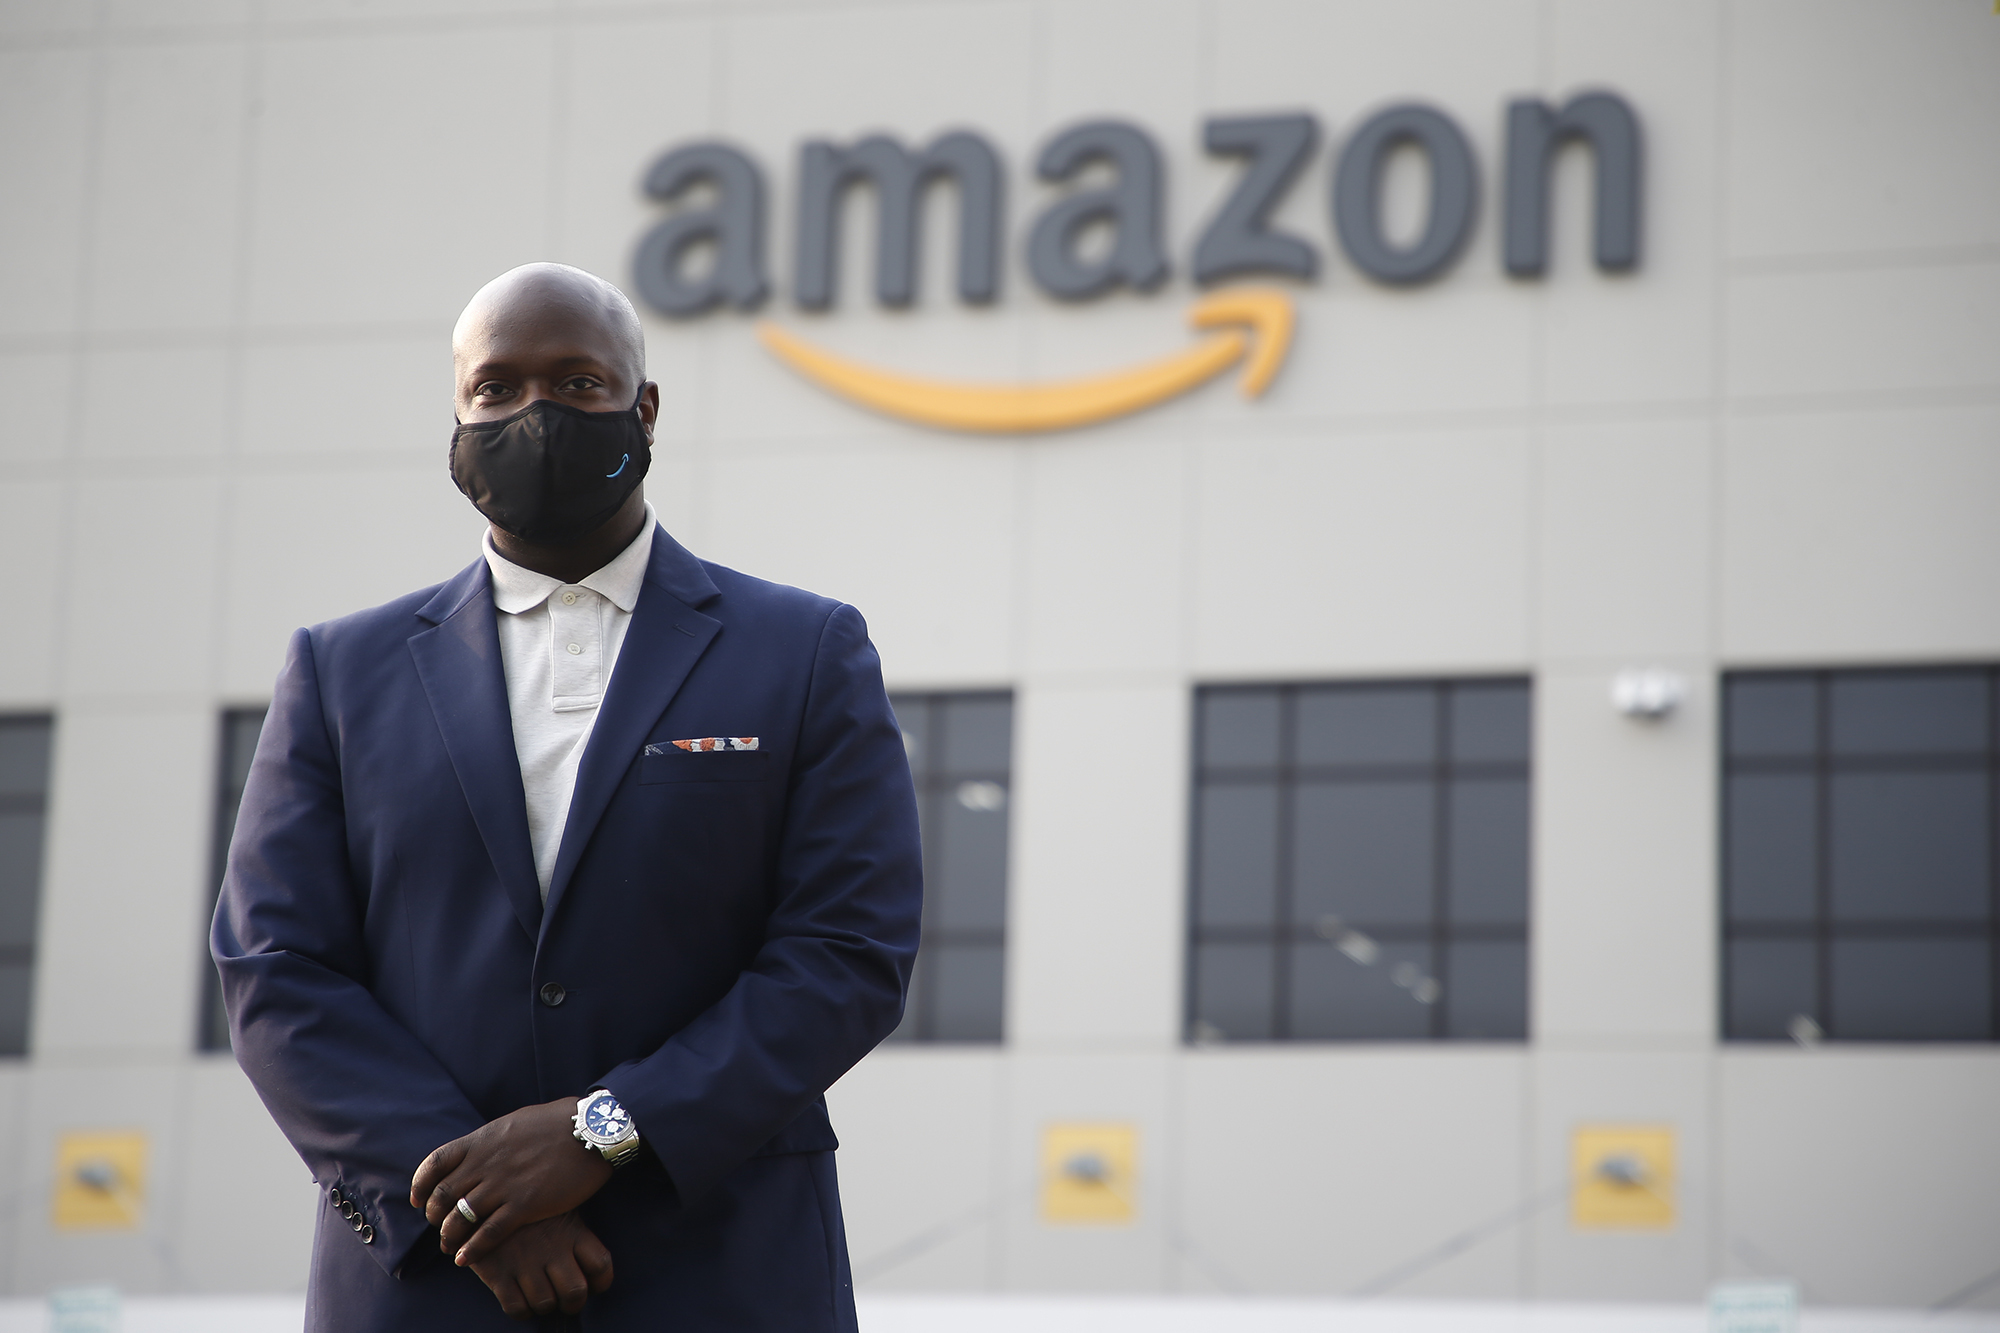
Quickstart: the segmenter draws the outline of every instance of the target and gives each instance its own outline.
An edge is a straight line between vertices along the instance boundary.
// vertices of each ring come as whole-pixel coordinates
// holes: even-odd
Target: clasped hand
[[[573,1213],[611,1178],[612,1167],[573,1137],[574,1098],[519,1109],[433,1151],[413,1177],[409,1202],[440,1228],[440,1248],[487,1283],[510,1317],[580,1311],[587,1292],[607,1289],[613,1276],[609,1252]],[[480,1221],[474,1226],[456,1208],[462,1198]]]

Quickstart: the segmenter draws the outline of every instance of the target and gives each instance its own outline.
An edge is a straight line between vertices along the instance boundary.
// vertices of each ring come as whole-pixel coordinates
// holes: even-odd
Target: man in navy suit
[[[564,266],[534,265],[505,274],[477,294],[454,332],[457,419],[450,457],[453,480],[492,523],[480,559],[444,583],[294,635],[246,786],[212,934],[238,1060],[323,1190],[307,1304],[308,1330],[465,1330],[525,1317],[601,1330],[853,1330],[854,1313],[824,1090],[897,1025],[918,936],[921,875],[915,806],[905,753],[862,619],[851,607],[698,560],[659,527],[641,493],[659,401],[632,306],[612,285]]]

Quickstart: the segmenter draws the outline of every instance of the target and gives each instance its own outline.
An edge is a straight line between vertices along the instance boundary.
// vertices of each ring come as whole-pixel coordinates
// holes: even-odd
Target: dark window
[[[1524,679],[1208,687],[1197,691],[1187,1022],[1191,1041],[1526,1038],[1531,690]]]
[[[211,910],[219,891],[245,785],[267,709],[260,707],[226,710],[221,717],[220,751],[211,876]],[[203,1051],[227,1051],[231,1049],[228,1020],[221,998],[219,979],[208,951],[206,928],[200,948],[205,985],[198,1042]]]
[[[23,1055],[27,1052],[39,922],[53,725],[51,717],[45,716],[0,716],[0,1055]]]
[[[1013,705],[1011,694],[983,693],[896,694],[891,701],[902,730],[916,787],[922,833],[925,882],[921,946],[904,1019],[891,1041],[994,1042],[1001,1040],[1006,929],[1006,889]]]
[[[2000,933],[2000,867],[1996,867],[1996,792],[2000,784],[2000,668],[1738,672],[1726,677],[1723,813],[1723,1031],[1735,1040],[1990,1040],[2000,1035]]]

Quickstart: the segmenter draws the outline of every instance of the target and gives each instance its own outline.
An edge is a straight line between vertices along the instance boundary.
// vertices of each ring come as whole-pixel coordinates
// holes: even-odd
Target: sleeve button
[[[360,1230],[360,1237],[363,1244],[372,1244],[375,1236],[375,1229],[370,1225],[364,1225]]]

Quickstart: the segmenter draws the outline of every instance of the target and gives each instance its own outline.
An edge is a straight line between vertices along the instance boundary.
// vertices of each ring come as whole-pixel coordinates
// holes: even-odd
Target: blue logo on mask
[[[629,461],[629,454],[621,455],[621,461],[618,467],[611,473],[605,475],[606,479],[614,479],[622,473]]]

